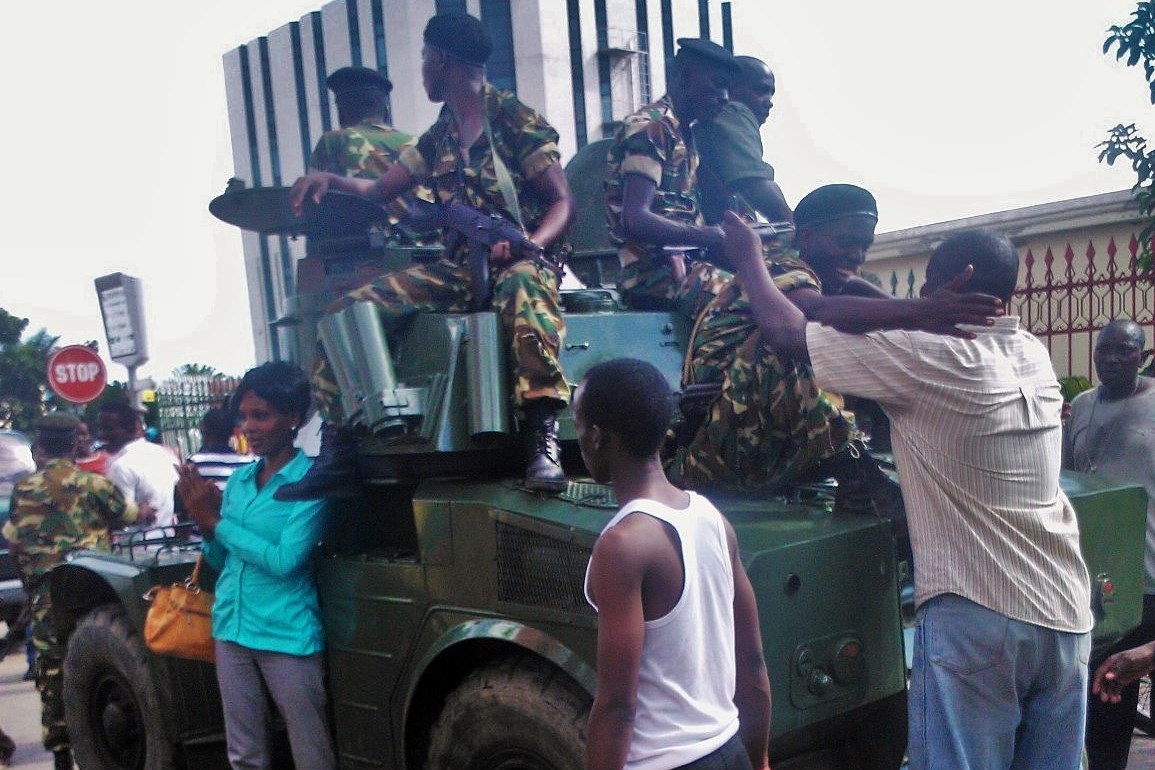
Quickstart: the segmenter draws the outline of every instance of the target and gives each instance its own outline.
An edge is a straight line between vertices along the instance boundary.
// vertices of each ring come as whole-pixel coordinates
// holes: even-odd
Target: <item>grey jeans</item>
[[[751,770],[751,764],[748,755],[740,738],[740,733],[736,733],[722,746],[704,757],[682,766],[675,770]]]
[[[225,718],[225,727],[229,761],[233,770],[269,770],[271,759],[269,741],[267,689],[285,721],[295,766],[299,770],[332,770],[336,767],[327,717],[322,653],[300,656],[256,650],[237,644],[218,640],[215,644],[217,675]]]

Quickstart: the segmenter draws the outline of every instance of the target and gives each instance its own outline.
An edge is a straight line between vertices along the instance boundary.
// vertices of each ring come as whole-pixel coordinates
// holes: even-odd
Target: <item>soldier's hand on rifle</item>
[[[213,537],[216,525],[221,519],[220,514],[222,495],[216,485],[200,476],[195,466],[184,464],[176,466],[178,473],[176,490],[191,520],[196,524],[202,535],[209,539]]]
[[[330,188],[332,175],[328,172],[310,171],[304,176],[297,179],[290,190],[290,204],[295,216],[301,216],[304,209],[304,201],[309,198],[318,205]]]
[[[497,264],[504,264],[514,261],[514,256],[510,242],[503,240],[493,244],[490,249],[490,257],[491,261]]]
[[[726,211],[720,230],[724,233],[724,255],[728,262],[733,265],[735,270],[750,269],[756,269],[762,262],[761,239],[747,223],[731,211]]]

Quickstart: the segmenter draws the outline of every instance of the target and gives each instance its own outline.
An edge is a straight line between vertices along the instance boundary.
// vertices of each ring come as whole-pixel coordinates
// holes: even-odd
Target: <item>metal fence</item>
[[[1150,274],[1138,272],[1137,259],[1142,244],[1134,233],[1121,249],[1114,236],[1098,241],[1088,240],[1085,245],[1068,242],[1058,248],[1049,246],[1038,251],[1029,247],[1023,258],[1023,271],[1010,311],[1019,315],[1025,327],[1047,345],[1059,376],[1070,374],[1092,377],[1091,355],[1095,336],[1109,321],[1118,318],[1129,318],[1144,328],[1149,342],[1155,335],[1155,287]]]
[[[205,412],[210,408],[224,406],[239,384],[240,378],[217,376],[188,376],[165,380],[156,390],[159,425],[165,445],[178,450],[183,458],[195,452],[201,445],[200,423]]]

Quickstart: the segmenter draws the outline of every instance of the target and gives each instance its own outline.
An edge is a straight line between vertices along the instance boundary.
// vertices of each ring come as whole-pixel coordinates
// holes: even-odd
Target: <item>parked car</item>
[[[0,430],[0,527],[7,521],[12,490],[17,481],[35,469],[30,441],[23,433],[7,430]],[[9,626],[15,621],[25,601],[25,594],[15,566],[9,555],[6,541],[0,538],[0,618]]]

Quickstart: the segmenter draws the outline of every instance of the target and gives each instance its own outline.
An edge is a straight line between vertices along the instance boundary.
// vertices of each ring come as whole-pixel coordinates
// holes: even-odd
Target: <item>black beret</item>
[[[488,31],[479,19],[464,12],[446,12],[431,17],[424,31],[423,39],[426,44],[436,47],[467,64],[474,66],[484,66],[492,52],[493,44]]]
[[[36,423],[36,429],[38,433],[55,434],[65,434],[77,432],[81,421],[74,415],[63,412],[52,412],[40,418]]]
[[[731,52],[725,48],[709,40],[697,38],[678,38],[676,42],[679,47],[677,56],[680,58],[688,55],[699,58],[714,64],[719,65],[735,74],[740,72],[740,65]]]
[[[805,196],[799,201],[794,210],[795,227],[813,226],[854,216],[865,216],[877,221],[878,217],[877,203],[873,195],[863,188],[849,184],[830,184],[816,189]]]
[[[387,94],[392,91],[393,85],[388,79],[375,70],[366,67],[348,66],[337,70],[330,74],[326,81],[328,88],[338,95],[348,91],[364,89],[373,89],[382,90]]]

